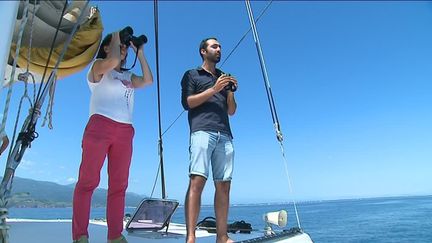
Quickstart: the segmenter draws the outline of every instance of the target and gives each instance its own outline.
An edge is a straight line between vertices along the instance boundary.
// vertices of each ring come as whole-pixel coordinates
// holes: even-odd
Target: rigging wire
[[[5,243],[9,243],[9,238],[8,231],[10,227],[6,222],[6,220],[8,213],[8,209],[6,208],[8,203],[8,197],[11,192],[7,189],[11,186],[13,178],[13,172],[11,173],[12,179],[6,178],[8,170],[6,166],[5,175],[2,180],[0,187],[0,242]],[[17,42],[15,53],[15,58],[13,62],[12,70],[10,78],[9,86],[6,100],[6,104],[4,109],[4,113],[1,126],[0,131],[4,131],[5,129],[12,92],[13,81],[17,65],[17,58],[19,54],[19,50],[21,46],[23,31],[28,19],[28,11],[29,1],[27,0],[25,3],[23,14],[24,12],[23,22],[22,20],[19,32]]]
[[[162,134],[162,137],[174,124],[181,116],[186,110],[183,110],[177,117],[168,127]]]
[[[249,33],[252,29],[252,27],[250,27],[240,39],[234,47],[229,53],[220,66],[221,69],[222,67],[234,52]],[[170,124],[166,130],[162,133],[162,136],[173,126],[186,110],[182,110],[174,121],[170,123]],[[259,20],[264,14],[270,6],[272,4],[273,0],[270,0],[269,2],[264,8],[261,12],[259,16],[257,17],[256,22],[260,21]]]
[[[33,2],[32,20],[30,26],[30,31],[29,46],[27,54],[27,58],[26,73],[23,74],[26,76],[26,81],[28,80],[28,76],[30,76],[32,77],[33,85],[33,105],[36,101],[36,88],[35,79],[33,75],[29,70],[31,57],[32,44],[33,38],[33,32],[34,20],[36,16],[36,2]],[[25,82],[26,87],[25,87],[27,91],[27,82]]]
[[[249,0],[245,0],[246,7],[248,12],[249,19],[253,33],[254,40],[256,45],[262,73],[267,95],[268,102],[270,107],[272,117],[277,139],[280,145],[281,150],[284,161],[285,170],[288,182],[290,193],[293,194],[293,188],[292,190],[291,180],[288,172],[288,168],[287,161],[285,155],[283,143],[283,136],[281,131],[279,122],[273,97],[271,89],[267,71],[261,46],[255,21],[253,16],[253,12]],[[301,228],[298,212],[295,199],[292,199],[293,203],[297,221],[298,227]]]
[[[54,86],[57,81],[57,71],[60,64],[77,30],[79,25],[84,17],[86,11],[83,11],[88,8],[89,1],[87,0],[84,5],[76,23],[74,24],[72,29],[67,40],[63,43],[63,47],[49,76],[46,83],[43,88],[41,93],[42,82],[39,88],[37,99],[32,111],[27,129],[21,133],[25,138],[24,142],[28,143],[28,146],[32,142],[34,138],[27,139],[35,132],[35,128],[38,116],[40,115],[40,110],[48,91],[46,90],[50,87]],[[49,55],[48,60],[50,59],[54,47],[54,43],[58,33],[68,2],[66,1],[57,27],[55,36],[52,43]],[[47,61],[42,79],[43,81],[45,75],[48,68],[49,61]],[[38,113],[36,118],[34,117],[36,113]]]
[[[35,81],[34,75],[29,71],[29,66],[32,46],[33,30],[36,8],[36,4],[34,1],[33,6],[32,20],[30,24],[30,31],[29,46],[27,54],[27,59],[26,72],[18,76],[18,79],[24,81],[24,93],[20,100],[19,104],[13,132],[13,136],[12,137],[8,155],[10,155],[12,151],[12,149],[15,143],[15,140],[17,129],[18,124],[21,112],[22,104],[24,98],[28,98],[30,105],[32,108],[36,98],[35,97],[36,86]],[[32,79],[33,87],[33,104],[28,94],[28,79],[29,75]],[[28,19],[28,9],[26,14]]]
[[[11,148],[7,161],[5,173],[0,187],[1,191],[1,197],[7,202],[8,198],[7,197],[10,193],[12,186],[14,172],[17,167],[21,161],[25,151],[30,145],[33,140],[39,136],[35,130],[35,126],[37,119],[40,114],[40,108],[47,93],[42,91],[42,94],[36,102],[31,110],[32,112],[27,117],[24,123],[21,131],[13,148]],[[52,83],[54,79],[55,73],[57,71],[59,64],[63,57],[72,38],[78,27],[79,20],[74,26],[70,34],[69,38],[64,44],[64,46],[55,66],[48,79],[48,83]],[[80,21],[84,15],[84,10],[79,17]],[[86,8],[89,2],[87,0],[85,7]],[[38,115],[33,119],[35,114]]]
[[[71,41],[73,36],[78,28],[78,24],[84,15],[84,10],[80,15],[77,22],[73,27],[69,37],[64,44],[62,51],[50,75],[43,91],[40,93],[43,81],[54,46],[54,42],[57,36],[62,19],[67,6],[68,1],[65,2],[53,42],[51,46],[49,57],[45,68],[38,95],[32,108],[31,111],[24,123],[21,131],[14,146],[10,148],[5,171],[0,187],[0,205],[2,207],[0,211],[1,226],[0,224],[1,232],[0,242],[4,243],[8,243],[8,235],[7,231],[9,227],[6,223],[7,214],[8,210],[5,208],[8,202],[10,193],[11,193],[15,170],[21,161],[25,151],[30,145],[31,143],[38,135],[34,128],[40,113],[40,109],[47,94],[45,91],[48,85],[52,85],[55,80],[55,75],[61,60],[62,60]],[[21,26],[16,49],[16,56],[17,58],[19,52],[23,30],[28,18],[28,9],[29,1],[27,0],[24,10],[26,16],[24,22]],[[14,76],[17,60],[15,57],[11,76],[11,80]],[[7,105],[10,100],[10,92],[8,92],[9,100],[7,98]],[[86,1],[84,9],[88,6],[89,1]],[[4,130],[5,122],[2,126]],[[21,98],[20,107],[21,107],[22,100]],[[16,124],[15,128],[14,135],[16,131]],[[10,87],[13,86],[11,82]],[[5,107],[6,110],[9,107]]]
[[[1,126],[0,131],[4,131],[6,126],[7,119],[9,111],[10,102],[12,94],[13,82],[14,81],[17,64],[17,60],[19,55],[19,50],[21,46],[22,38],[25,26],[27,22],[28,18],[28,7],[29,1],[27,0],[25,4],[23,12],[24,14],[20,27],[17,41],[16,45],[15,56],[12,67],[9,83],[8,91],[6,99],[6,103],[4,109],[2,122]]]
[[[154,192],[157,182],[160,170],[160,166],[158,166],[158,171],[157,169],[156,177],[153,184],[152,190],[150,195],[150,199],[151,197],[152,199]]]
[[[49,76],[48,80],[45,85],[43,85],[48,68],[49,63],[51,59],[52,53],[54,49],[55,42],[57,38],[58,34],[63,18],[64,15],[68,5],[68,1],[65,1],[60,18],[57,25],[55,34],[51,44],[50,50],[41,80],[36,98],[35,107],[34,107],[31,115],[30,122],[33,121],[34,115],[37,113],[36,108],[37,110],[36,104],[40,102],[42,94],[43,93],[44,93],[48,85],[51,75]],[[29,130],[31,131],[35,131],[34,125],[30,125]],[[67,46],[65,43],[63,50],[65,53],[65,49]],[[57,60],[61,60],[62,56]],[[87,7],[88,2],[87,0],[86,5]],[[81,13],[80,17],[84,14],[82,13]],[[71,35],[75,32],[72,32],[71,34]],[[78,20],[77,23],[79,23]],[[55,70],[54,68],[53,71]]]
[[[266,89],[267,97],[272,117],[273,123],[275,127],[277,139],[280,141],[284,140],[283,139],[282,132],[281,134],[279,122],[275,105],[270,85],[267,71],[264,59],[264,57],[259,38],[252,12],[249,0],[245,0],[248,11],[250,23],[251,23],[251,27],[253,31],[253,35],[257,50],[263,77],[264,84]]]
[[[237,43],[235,46],[229,53],[225,59],[220,66],[221,68],[229,58],[234,52],[241,43],[249,33],[252,29],[252,27],[250,27],[244,34],[241,38]],[[270,6],[272,4],[273,0],[270,0],[269,2],[264,8],[261,12],[259,16],[257,18],[255,22],[257,23],[259,20],[267,10]]]

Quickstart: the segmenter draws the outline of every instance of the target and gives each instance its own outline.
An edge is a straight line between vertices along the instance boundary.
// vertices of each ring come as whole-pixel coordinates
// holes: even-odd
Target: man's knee
[[[217,181],[219,182],[215,182],[215,187],[217,192],[220,192],[225,194],[229,193],[230,189],[231,182],[229,181]]]
[[[206,182],[206,178],[202,176],[196,175],[191,175],[190,178],[189,191],[191,191],[195,193],[201,193],[203,190]]]

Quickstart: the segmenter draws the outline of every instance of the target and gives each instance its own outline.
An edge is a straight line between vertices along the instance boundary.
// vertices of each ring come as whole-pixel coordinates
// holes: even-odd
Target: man
[[[181,82],[182,90],[182,105],[187,110],[190,129],[190,158],[189,175],[190,179],[185,201],[185,214],[187,230],[186,242],[191,243],[195,242],[195,229],[200,209],[202,192],[209,174],[210,163],[215,187],[214,207],[215,205],[217,236],[217,243],[234,242],[227,236],[227,221],[229,202],[229,194],[233,168],[234,149],[232,143],[232,135],[228,115],[234,115],[236,108],[234,93],[229,88],[237,88],[237,80],[233,77],[224,73],[215,67],[221,58],[221,47],[216,38],[206,38],[200,44],[199,51],[203,62],[201,67],[186,71]]]

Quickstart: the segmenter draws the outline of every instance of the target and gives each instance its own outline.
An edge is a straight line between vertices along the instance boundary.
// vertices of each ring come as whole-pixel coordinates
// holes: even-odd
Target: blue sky
[[[239,110],[231,119],[236,152],[234,178],[232,183],[231,202],[237,203],[290,201],[293,197],[300,200],[349,198],[400,195],[432,194],[432,149],[432,44],[432,2],[297,2],[275,1],[257,24],[275,101],[285,140],[284,144],[294,192],[290,194],[279,147],[275,137],[254,42],[250,33],[221,69],[237,77],[240,85],[236,95]],[[162,121],[164,129],[183,111],[180,102],[180,80],[185,70],[201,65],[197,46],[202,38],[216,36],[222,44],[223,60],[249,27],[249,23],[244,1],[199,2],[175,2],[161,1],[159,5],[159,31]],[[38,127],[39,136],[27,152],[22,163],[16,172],[16,176],[68,184],[76,181],[81,155],[81,137],[88,118],[90,92],[84,79],[87,69],[58,82],[54,111],[54,131]],[[129,191],[145,195],[150,195],[158,166],[157,143],[158,139],[156,89],[155,85],[136,92],[134,124],[136,130],[132,165],[130,174]],[[138,33],[145,33],[150,38],[145,51],[152,70],[156,74],[152,2],[99,2],[93,2],[101,11],[106,34],[129,25]],[[183,202],[188,180],[188,131],[187,116],[185,112],[164,137],[165,172],[168,196]],[[203,195],[203,203],[213,203],[213,184],[210,180]],[[251,3],[256,17],[269,2],[260,1]],[[12,135],[16,109],[12,108],[6,131]],[[22,83],[15,87],[13,99],[15,107],[22,93]],[[106,167],[104,167],[100,186],[106,188]],[[160,187],[158,183],[155,196],[160,196]],[[2,155],[0,162],[3,167],[6,159]],[[3,89],[1,96],[3,101],[6,93]]]

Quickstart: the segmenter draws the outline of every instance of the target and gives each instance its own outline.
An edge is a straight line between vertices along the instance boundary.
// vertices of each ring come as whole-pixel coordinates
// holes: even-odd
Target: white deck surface
[[[71,232],[71,220],[37,220],[15,219],[9,219],[7,224],[11,227],[9,231],[9,239],[11,243],[72,243]],[[185,225],[171,223],[168,233],[162,232],[150,232],[136,231],[132,233],[123,232],[129,243],[148,243],[152,242],[157,243],[181,243],[185,242]],[[265,237],[265,240],[255,240],[262,237],[263,233],[258,231],[254,231],[250,234],[229,234],[230,238],[237,242],[255,239],[253,242],[272,242],[295,243],[313,243],[308,235],[304,233],[292,235],[291,233],[283,233],[270,237]],[[90,243],[106,243],[107,228],[106,223],[99,221],[91,221],[89,225]],[[197,230],[196,233],[198,243],[215,243],[215,235],[203,230]]]
[[[71,232],[71,220],[36,220],[14,219],[9,219],[7,224],[11,226],[9,233],[10,243],[72,243]],[[144,243],[149,242],[162,243],[177,243],[185,241],[185,226],[178,224],[170,224],[169,233],[164,235],[157,233],[149,232],[151,233],[139,232],[129,233],[125,231],[123,233],[126,237],[129,243],[134,243],[139,242]],[[107,229],[103,222],[97,222],[93,221],[89,224],[90,242],[93,243],[106,243]],[[202,230],[197,230],[198,243],[201,242],[205,243],[215,242],[215,235]],[[249,234],[229,234],[234,240],[239,241],[261,236],[262,235],[257,233]]]

